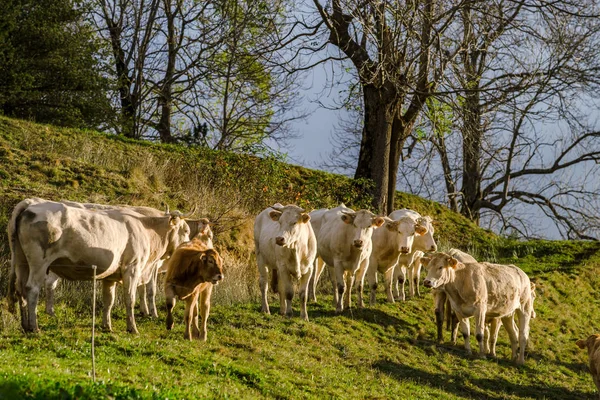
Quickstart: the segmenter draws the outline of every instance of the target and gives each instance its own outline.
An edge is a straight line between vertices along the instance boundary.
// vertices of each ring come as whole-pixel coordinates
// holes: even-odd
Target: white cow
[[[153,265],[144,269],[144,274],[141,278],[138,286],[140,302],[140,308],[143,315],[147,316],[158,317],[155,300],[156,296],[157,276],[158,272],[166,272],[166,269],[162,270],[163,258],[155,261]],[[60,202],[72,207],[94,210],[113,210],[118,211],[138,217],[162,217],[168,215],[176,215],[179,211],[169,212],[168,205],[166,211],[161,211],[154,208],[142,206],[111,205],[107,205],[92,203],[82,203],[64,200]],[[57,274],[49,271],[45,281],[45,291],[46,295],[45,310],[47,314],[54,315],[54,294],[60,278]],[[186,222],[190,228],[190,238],[194,238],[196,234],[205,236],[209,236],[210,244],[212,248],[212,231],[210,231],[209,222],[204,218],[199,220],[194,220],[186,219]],[[181,217],[185,218],[193,213],[193,211],[186,214],[180,214]]]
[[[256,219],[254,226],[254,236],[257,261],[260,276],[259,280],[262,298],[262,312],[270,313],[267,297],[269,270],[272,270],[274,285],[278,285],[278,290],[280,298],[280,314],[292,316],[292,301],[294,293],[293,280],[299,281],[299,293],[301,301],[301,316],[304,320],[308,320],[307,309],[308,286],[313,270],[313,265],[317,250],[316,238],[310,223],[310,216],[300,207],[293,205],[282,206],[278,203],[260,212]]]
[[[376,301],[377,277],[377,272],[384,274],[384,280],[387,297],[387,301],[393,303],[394,299],[392,292],[392,284],[394,268],[398,262],[398,257],[402,254],[410,254],[415,237],[426,234],[428,230],[410,217],[406,216],[397,220],[393,220],[387,217],[384,218],[385,222],[380,229],[376,229],[372,235],[372,242],[373,248],[370,257],[367,272],[367,277],[370,288],[370,306],[374,305]]]
[[[423,226],[427,229],[427,234],[416,236],[410,253],[400,255],[397,266],[394,269],[394,274],[393,281],[395,297],[405,301],[405,294],[404,292],[405,282],[408,278],[410,297],[416,294],[420,296],[419,284],[421,268],[420,258],[423,254],[416,252],[433,252],[437,251],[437,245],[433,236],[435,231],[432,222],[432,218],[429,216],[422,217],[418,212],[407,209],[400,209],[392,212],[389,216],[393,221],[407,216],[415,220],[415,222]],[[401,292],[398,287],[399,282],[401,285]]]
[[[363,307],[362,291],[364,278],[372,249],[371,237],[374,229],[383,225],[384,219],[367,210],[354,211],[342,205],[323,213],[320,229],[317,236],[318,250],[319,257],[328,265],[334,289],[334,301],[337,312],[342,312],[344,307],[349,308],[351,304],[351,293],[356,274],[358,273],[358,306]]]
[[[112,330],[110,313],[114,300],[116,283],[122,281],[126,292],[127,328],[129,332],[138,333],[133,310],[138,282],[155,261],[169,256],[179,244],[189,240],[189,227],[179,214],[160,217],[140,217],[114,210],[92,210],[68,206],[63,203],[28,198],[16,205],[9,223],[9,236],[11,252],[11,300],[19,300],[23,330],[33,332],[38,331],[36,309],[40,290],[43,285],[48,269],[63,278],[73,280],[89,280],[93,278],[93,265],[97,265],[96,278],[103,281],[103,296],[104,300],[103,325],[107,330]]]
[[[465,339],[465,348],[470,354],[471,350],[469,339],[470,333],[468,318],[475,317],[476,329],[476,338],[479,344],[480,355],[484,356],[486,352],[484,340],[485,322],[492,322],[492,331],[496,330],[493,322],[500,318],[510,338],[512,350],[512,358],[521,366],[524,362],[524,354],[529,334],[529,322],[533,313],[533,300],[530,281],[527,275],[520,269],[513,265],[503,265],[487,263],[462,263],[455,258],[445,253],[436,253],[432,258],[423,257],[422,261],[428,272],[424,285],[433,288],[438,288],[444,291],[449,298],[452,308],[459,318],[461,330]],[[515,312],[519,318],[518,339],[513,320]]]

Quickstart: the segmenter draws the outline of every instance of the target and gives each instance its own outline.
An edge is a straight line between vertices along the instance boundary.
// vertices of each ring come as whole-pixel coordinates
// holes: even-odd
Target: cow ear
[[[432,258],[428,257],[421,257],[420,262],[421,260],[421,264],[423,267],[427,267]]]
[[[347,223],[345,224],[349,224],[353,223],[354,219],[353,217],[345,214],[342,214],[341,218],[343,222]]]
[[[280,217],[282,214],[282,212],[274,210],[269,212],[269,217],[274,221],[278,221]]]
[[[587,347],[587,341],[582,339],[576,341],[576,345],[580,348],[583,349]]]
[[[452,268],[456,268],[456,267],[458,264],[458,260],[452,257],[449,257],[447,260],[447,265]]]
[[[428,231],[426,227],[422,225],[419,224],[415,224],[415,232],[419,235],[421,236],[426,234]]]
[[[373,226],[379,228],[380,227],[384,224],[385,220],[381,217],[379,216],[375,218],[374,217]]]
[[[397,221],[388,221],[385,225],[385,226],[388,230],[393,232],[396,231],[397,231],[398,223]]]
[[[310,220],[311,219],[309,214],[305,213],[304,212],[301,216],[300,221],[303,223],[308,223]]]

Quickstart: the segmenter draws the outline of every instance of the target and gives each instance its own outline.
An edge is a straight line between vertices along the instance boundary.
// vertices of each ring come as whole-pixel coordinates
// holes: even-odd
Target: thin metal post
[[[95,320],[96,298],[96,272],[97,266],[93,265],[93,292],[92,315],[92,332],[91,343],[92,365],[92,374],[93,382],[97,381],[96,380],[95,361]]]

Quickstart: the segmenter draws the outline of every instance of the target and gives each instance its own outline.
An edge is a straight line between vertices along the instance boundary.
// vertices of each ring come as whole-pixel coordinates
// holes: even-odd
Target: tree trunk
[[[106,21],[108,26],[111,40],[111,45],[116,68],[117,82],[121,106],[121,134],[132,139],[136,137],[136,130],[134,126],[135,120],[135,111],[137,106],[131,93],[131,88],[133,83],[130,72],[125,60],[125,53],[121,44],[121,36],[122,28],[111,21],[107,19]]]
[[[375,187],[372,193],[372,205],[377,213],[385,213],[388,208],[387,204],[388,200],[391,133],[393,113],[390,106],[392,97],[389,92],[384,89],[369,84],[363,86],[364,110],[364,126],[358,163],[354,178],[367,178],[374,181]]]
[[[171,133],[171,120],[173,103],[172,94],[172,85],[174,80],[176,56],[177,56],[177,40],[175,28],[174,14],[171,8],[171,0],[164,0],[164,8],[167,18],[167,43],[168,47],[167,54],[167,63],[161,89],[160,97],[158,101],[161,114],[157,129],[162,143],[170,143],[175,142]]]
[[[479,92],[475,90],[466,93],[463,109],[463,113],[464,123],[462,128],[463,142],[463,176],[462,193],[463,193],[461,213],[479,225],[480,211],[477,204],[481,197],[481,187],[482,173],[481,168],[482,146],[483,132],[481,124],[481,114]]]

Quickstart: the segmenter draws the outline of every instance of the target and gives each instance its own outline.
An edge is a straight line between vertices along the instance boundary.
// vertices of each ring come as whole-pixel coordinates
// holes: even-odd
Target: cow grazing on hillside
[[[487,263],[462,263],[455,258],[445,253],[437,253],[432,258],[423,257],[422,262],[426,267],[428,273],[424,283],[426,287],[442,289],[448,297],[453,309],[459,318],[461,330],[465,339],[465,348],[470,354],[471,350],[469,340],[470,330],[468,319],[474,315],[476,326],[476,338],[478,342],[481,356],[485,356],[484,330],[486,321],[492,322],[494,318],[500,318],[510,338],[513,358],[520,365],[524,363],[524,356],[529,334],[529,324],[533,308],[530,280],[526,274],[516,266],[509,266]],[[513,323],[513,316],[516,312],[519,319],[518,336]]]
[[[376,304],[377,276],[377,272],[384,274],[384,280],[387,297],[387,301],[393,303],[394,299],[392,292],[393,275],[394,269],[398,261],[398,257],[403,254],[407,254],[411,253],[413,242],[416,236],[427,234],[427,229],[408,216],[395,220],[385,217],[385,221],[381,228],[374,231],[372,235],[372,242],[373,248],[369,260],[368,270],[366,274],[370,289],[370,306]]]
[[[28,199],[19,203],[14,209],[8,228],[11,252],[11,301],[19,301],[22,326],[25,331],[38,331],[36,310],[39,294],[47,273],[51,271],[63,278],[73,280],[89,280],[93,278],[93,265],[97,266],[96,275],[97,279],[103,280],[103,296],[104,300],[103,325],[105,329],[112,330],[110,313],[114,300],[116,282],[123,282],[126,293],[127,331],[138,334],[133,311],[137,286],[141,279],[156,262],[169,256],[181,242],[189,240],[189,228],[180,214],[157,217],[147,217],[112,209],[96,210],[70,206],[63,203],[37,199]]]
[[[173,324],[173,318],[172,311],[176,302],[176,298],[185,301],[185,331],[184,338],[190,340],[196,338],[205,341],[207,337],[207,321],[210,310],[210,302],[213,285],[217,285],[223,278],[222,260],[217,251],[207,246],[200,238],[196,238],[191,241],[181,245],[166,263],[167,269],[165,281],[165,291],[167,311],[166,328],[171,331]],[[202,319],[201,328],[198,327],[198,313]],[[198,299],[200,304],[200,310],[198,310]]]
[[[592,376],[594,382],[599,392],[598,398],[600,399],[600,334],[594,334],[585,339],[577,340],[576,345],[581,349],[587,349],[588,353],[589,361],[589,370]]]
[[[273,275],[273,286],[277,287],[280,298],[280,314],[292,317],[292,301],[294,294],[293,281],[299,281],[299,294],[301,301],[301,316],[304,320],[308,320],[307,307],[308,287],[313,269],[313,265],[317,250],[316,238],[310,223],[310,216],[300,207],[293,205],[282,206],[278,203],[260,212],[256,219],[254,226],[254,233],[255,249],[260,277],[259,281],[262,298],[262,312],[270,314],[267,296],[269,269]]]
[[[433,224],[433,219],[429,216],[421,216],[418,212],[408,209],[400,209],[392,212],[389,216],[392,220],[398,220],[404,217],[410,217],[418,224],[424,227],[428,231],[422,235],[415,236],[412,247],[411,252],[399,256],[397,265],[394,269],[394,275],[393,279],[394,285],[394,297],[405,300],[404,286],[407,279],[409,282],[409,293],[411,297],[415,295],[420,296],[419,284],[421,268],[420,258],[423,254],[416,252],[422,252],[424,253],[437,251],[437,245],[433,236],[435,232]],[[401,285],[401,292],[398,287],[399,282]]]
[[[385,222],[383,217],[377,216],[367,210],[354,211],[342,205],[323,213],[320,229],[317,236],[318,256],[328,265],[332,280],[334,292],[334,301],[337,312],[342,312],[344,307],[349,308],[351,304],[351,293],[356,275],[358,274],[358,306],[363,308],[363,300],[362,295],[364,278],[372,249],[371,237],[374,229],[380,227]]]

